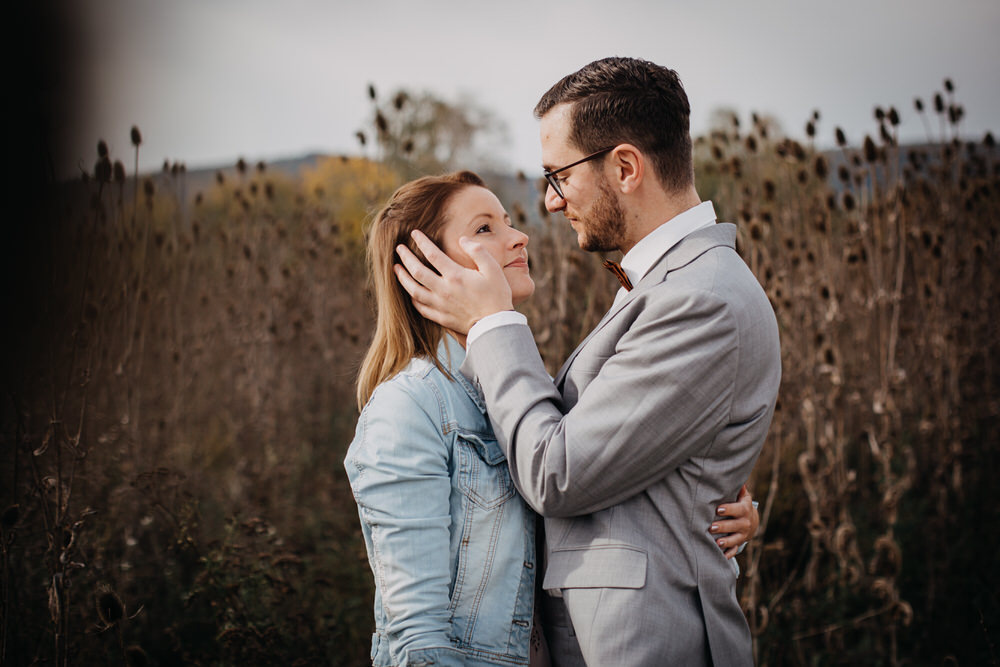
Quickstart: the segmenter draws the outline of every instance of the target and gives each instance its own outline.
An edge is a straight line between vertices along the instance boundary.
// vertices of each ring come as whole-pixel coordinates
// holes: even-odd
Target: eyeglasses
[[[559,173],[578,165],[589,161],[599,157],[613,150],[616,146],[612,146],[600,150],[570,164],[554,170],[544,170],[544,176],[549,184],[554,190],[559,197],[565,199],[565,197],[560,187],[559,180],[555,175]]]

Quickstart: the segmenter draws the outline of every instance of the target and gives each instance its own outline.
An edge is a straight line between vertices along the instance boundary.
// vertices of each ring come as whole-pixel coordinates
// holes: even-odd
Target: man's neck
[[[653,192],[648,193],[642,201],[638,202],[629,219],[629,232],[625,240],[619,248],[623,255],[654,230],[671,219],[701,203],[700,198],[694,186],[692,185],[679,191],[667,193],[658,188]]]

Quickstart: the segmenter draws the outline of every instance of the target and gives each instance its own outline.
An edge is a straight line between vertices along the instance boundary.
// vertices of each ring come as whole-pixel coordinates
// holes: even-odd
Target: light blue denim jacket
[[[362,412],[344,464],[359,508],[362,530],[375,580],[375,627],[371,655],[375,667],[395,665],[527,665],[536,569],[534,536],[535,516],[515,491],[503,452],[496,441],[480,394],[458,370],[466,351],[447,334],[437,350],[445,374],[427,359],[413,359],[401,373],[378,386]]]

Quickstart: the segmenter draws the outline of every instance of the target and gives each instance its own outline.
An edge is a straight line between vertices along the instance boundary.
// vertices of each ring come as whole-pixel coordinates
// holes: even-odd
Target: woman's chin
[[[532,295],[534,291],[534,284],[532,280],[531,285],[521,289],[512,289],[512,304],[516,307],[528,300]]]

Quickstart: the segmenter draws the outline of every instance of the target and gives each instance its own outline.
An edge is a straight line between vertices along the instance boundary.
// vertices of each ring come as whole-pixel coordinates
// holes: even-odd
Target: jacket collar
[[[711,249],[716,247],[723,246],[735,249],[735,242],[737,231],[736,226],[730,223],[718,223],[693,232],[684,238],[670,249],[623,298],[613,305],[598,324],[573,352],[563,365],[555,379],[557,386],[561,383],[569,367],[579,352],[595,334],[605,326],[633,300],[667,281],[669,273],[686,266]]]
[[[486,415],[487,411],[484,397],[480,389],[459,371],[466,357],[466,350],[449,333],[444,333],[437,349],[437,358],[449,377],[463,388],[481,412]]]

